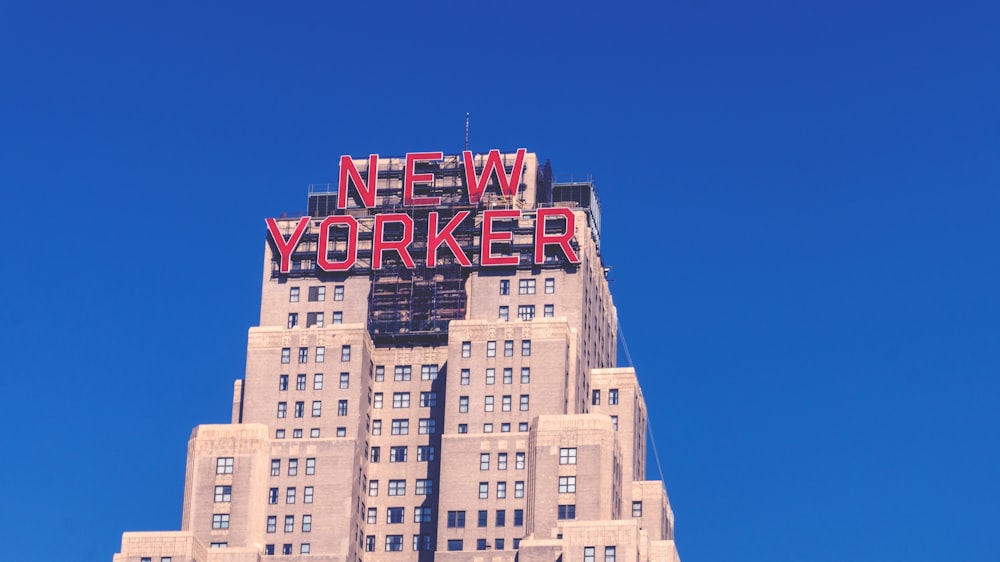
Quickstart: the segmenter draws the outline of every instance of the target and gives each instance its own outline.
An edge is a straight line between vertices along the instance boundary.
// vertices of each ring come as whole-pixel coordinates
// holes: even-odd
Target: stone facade
[[[231,425],[199,425],[190,438],[181,531],[125,533],[114,562],[253,562],[278,557],[290,561],[600,562],[679,561],[673,538],[673,514],[662,482],[645,480],[646,406],[633,369],[615,366],[617,322],[600,252],[594,212],[577,208],[575,238],[581,263],[487,269],[467,268],[463,282],[467,305],[461,318],[451,320],[444,333],[428,338],[402,332],[391,340],[376,338],[371,319],[372,272],[275,274],[273,245],[265,246],[260,326],[249,329],[246,376],[235,383]],[[521,192],[533,200],[541,192],[538,159],[529,153]],[[532,205],[521,199],[522,216],[531,217]],[[289,230],[296,221],[287,218],[278,224]]]

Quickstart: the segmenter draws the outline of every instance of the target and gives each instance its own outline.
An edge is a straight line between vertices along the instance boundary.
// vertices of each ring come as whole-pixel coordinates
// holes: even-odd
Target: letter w
[[[516,151],[514,164],[510,177],[506,173],[501,155],[498,149],[491,150],[488,155],[480,178],[476,177],[473,152],[464,150],[463,155],[467,187],[469,192],[469,201],[473,204],[478,204],[485,190],[491,176],[495,172],[499,182],[502,193],[508,196],[515,196],[520,183],[522,168],[526,149],[521,148]]]

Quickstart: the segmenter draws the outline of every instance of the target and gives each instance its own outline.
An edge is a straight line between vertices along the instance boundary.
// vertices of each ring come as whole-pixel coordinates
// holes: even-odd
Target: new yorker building
[[[633,369],[616,367],[616,317],[600,252],[601,207],[591,182],[554,183],[549,165],[523,149],[512,153],[464,154],[417,153],[401,158],[341,158],[338,184],[310,189],[305,217],[270,219],[264,253],[260,325],[249,330],[246,375],[235,383],[231,424],[198,426],[189,441],[181,531],[125,533],[115,562],[247,562],[271,559],[325,561],[568,562],[679,561],[673,538],[674,517],[662,482],[645,480],[646,406]]]

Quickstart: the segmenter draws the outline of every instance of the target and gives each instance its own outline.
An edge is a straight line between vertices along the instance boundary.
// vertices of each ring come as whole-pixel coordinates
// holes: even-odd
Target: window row
[[[291,458],[287,460],[287,476],[297,476],[299,467],[299,459],[295,458]],[[316,470],[316,458],[305,458],[304,471],[305,475],[314,475]],[[271,459],[270,476],[280,476],[282,463],[281,459]]]
[[[447,551],[462,551],[464,547],[464,543],[463,539],[449,539],[447,542]],[[478,550],[486,550],[490,549],[487,539],[482,538],[477,539],[476,548]],[[497,538],[494,542],[493,550],[504,550],[505,546],[505,540],[501,538]],[[513,538],[513,549],[515,550],[519,549],[521,538]]]
[[[298,347],[297,363],[302,364],[308,363],[309,359],[309,347]],[[325,346],[317,346],[315,349],[314,363],[325,363]],[[343,345],[341,348],[341,362],[349,362],[351,359],[351,345]],[[281,348],[281,364],[291,364],[291,348]]]
[[[316,327],[321,328],[325,327],[325,312],[306,312],[306,328]],[[299,313],[293,312],[288,314],[287,321],[287,328],[292,329],[299,325]],[[343,311],[332,311],[331,325],[338,325],[343,324]]]
[[[412,535],[412,551],[432,551],[434,548],[431,541],[432,535]],[[385,542],[385,550],[389,552],[399,552],[403,551],[403,535],[400,534],[386,535]],[[376,548],[377,535],[363,535],[365,552],[374,552]]]
[[[400,524],[405,522],[405,507],[386,507],[385,522],[388,524]],[[433,507],[415,507],[413,514],[413,523],[422,523],[433,522]],[[378,508],[374,507],[368,507],[366,515],[366,524],[378,524]]]
[[[314,286],[308,288],[308,302],[322,302],[326,300],[326,286]],[[344,285],[334,285],[333,301],[344,301]],[[300,301],[300,287],[289,287],[289,302],[295,303]]]
[[[496,499],[505,499],[507,496],[507,481],[498,481],[496,484]],[[489,482],[479,482],[478,499],[488,499],[490,488]],[[514,484],[514,498],[523,498],[525,489],[524,485],[524,481],[516,481]]]
[[[296,401],[293,405],[293,414],[295,418],[300,418],[304,417],[305,407],[305,401]],[[322,400],[316,400],[311,402],[311,417],[321,417],[322,411]],[[288,402],[284,401],[280,401],[277,405],[277,418],[286,418],[288,410]],[[338,400],[337,416],[347,416],[348,412],[348,400]]]
[[[283,529],[285,533],[295,532],[295,515],[286,515],[284,518],[284,525]],[[312,515],[301,515],[301,532],[311,532],[312,528]],[[266,529],[266,533],[275,533],[277,526],[277,516],[267,516]]]
[[[488,395],[484,397],[484,412],[495,412],[495,395]],[[501,395],[501,411],[506,412],[512,411],[512,395]],[[526,394],[519,395],[519,411],[528,411],[530,404],[530,396]],[[464,413],[468,412],[468,408],[469,396],[461,396],[459,399],[459,412]]]
[[[417,453],[416,458],[417,462],[429,462],[434,460],[435,452],[434,446],[428,445],[416,446]],[[389,448],[389,462],[406,462],[408,457],[408,447],[404,446],[398,446]],[[365,452],[365,456],[373,463],[377,463],[381,461],[381,447],[377,445],[369,448],[366,443]]]
[[[281,553],[283,555],[289,555],[293,554],[293,544],[282,544]],[[264,548],[264,555],[269,556],[275,555],[275,544],[266,544]],[[311,543],[300,543],[300,554],[311,554]]]
[[[604,550],[604,562],[616,562],[616,547],[612,546],[607,546]],[[584,553],[583,562],[595,562],[596,548],[592,546],[584,547]]]
[[[292,438],[298,439],[303,437],[303,429],[297,428],[292,430]],[[286,429],[276,429],[275,434],[275,439],[284,439],[286,436]],[[310,438],[319,438],[321,433],[319,428],[310,428]],[[346,437],[346,427],[338,427],[336,430],[336,437]]]
[[[406,480],[388,480],[387,496],[406,496],[407,484]],[[434,485],[432,479],[416,479],[414,491],[415,495],[432,495]],[[367,493],[369,497],[378,497],[380,490],[380,480],[369,480],[367,483]],[[365,487],[364,478],[362,483],[363,490]]]
[[[511,422],[502,422],[500,425],[500,433],[509,433],[511,430]],[[518,432],[529,432],[529,422],[518,422]],[[494,423],[484,423],[483,428],[483,433],[494,433]],[[460,423],[457,427],[457,433],[464,434],[468,433],[468,424]]]
[[[394,381],[408,381],[412,380],[412,366],[408,365],[398,365],[394,367]],[[439,366],[435,364],[421,365],[421,380],[428,381],[432,381],[437,379],[439,372]],[[379,365],[374,367],[374,378],[375,382],[383,382],[385,378],[385,366]]]
[[[411,392],[395,392],[393,395],[392,408],[409,408]],[[419,407],[435,407],[437,404],[437,392],[419,392]],[[379,409],[383,408],[384,394],[381,392],[375,392],[373,396],[372,404],[374,409]]]
[[[391,435],[409,435],[409,419],[393,419],[391,422]],[[432,434],[436,433],[436,419],[432,418],[422,418],[418,420],[418,434]],[[382,419],[372,420],[371,429],[371,434],[374,436],[382,435]]]
[[[501,380],[503,385],[513,384],[513,368],[502,368],[501,374],[502,376]],[[496,385],[496,368],[485,368],[485,385]],[[531,380],[531,376],[530,367],[521,367],[519,380],[521,384],[529,384]],[[460,369],[460,385],[469,385],[471,381],[471,373],[470,369]]]
[[[297,374],[295,389],[298,391],[303,391],[307,389],[307,374]],[[317,373],[313,375],[313,390],[322,390],[324,382],[324,373]],[[348,389],[350,384],[350,374],[346,372],[342,372],[339,376],[339,389]],[[279,391],[287,391],[289,388],[289,374],[281,374],[279,377]]]
[[[518,294],[523,295],[536,294],[536,279],[518,279]],[[555,278],[544,278],[544,290],[545,294],[551,294],[555,293]],[[506,279],[501,279],[499,287],[499,295],[510,295],[510,280]]]
[[[515,345],[515,340],[505,340],[503,343],[504,357],[511,357],[514,355]],[[497,341],[491,340],[486,342],[486,357],[497,357]],[[461,357],[466,358],[471,357],[472,342],[466,341],[461,343]],[[521,340],[521,356],[531,356],[531,340]]]
[[[295,504],[297,497],[297,487],[287,487],[285,494],[285,504]],[[308,504],[313,503],[314,491],[314,486],[306,486],[302,488],[303,492],[302,497],[304,503]],[[274,487],[269,488],[268,497],[268,504],[275,505],[279,503],[279,488]]]
[[[617,405],[619,402],[619,389],[608,389],[608,396],[607,405]],[[592,405],[601,405],[601,389],[594,389],[592,392]]]
[[[532,320],[536,315],[536,305],[518,305],[517,314],[518,319],[526,321]],[[502,321],[509,321],[509,307],[505,305],[501,305],[498,309],[498,319]],[[543,304],[543,317],[549,318],[554,316],[554,304]]]

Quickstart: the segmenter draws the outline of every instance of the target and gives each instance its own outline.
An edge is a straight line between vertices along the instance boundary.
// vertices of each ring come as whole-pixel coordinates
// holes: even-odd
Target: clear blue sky
[[[193,425],[228,421],[232,381],[244,372],[246,330],[257,321],[265,217],[304,210],[307,183],[335,181],[338,155],[462,149],[464,112],[472,112],[472,149],[525,147],[551,160],[558,178],[593,174],[604,203],[604,248],[621,321],[648,400],[684,561],[996,561],[1000,463],[1000,256],[1000,111],[1000,11],[995,2],[681,2],[645,3],[427,3],[395,10],[316,2],[0,3],[0,174],[6,238],[2,302],[4,502],[0,515],[5,560],[110,560],[123,531],[179,528],[187,438]]]

